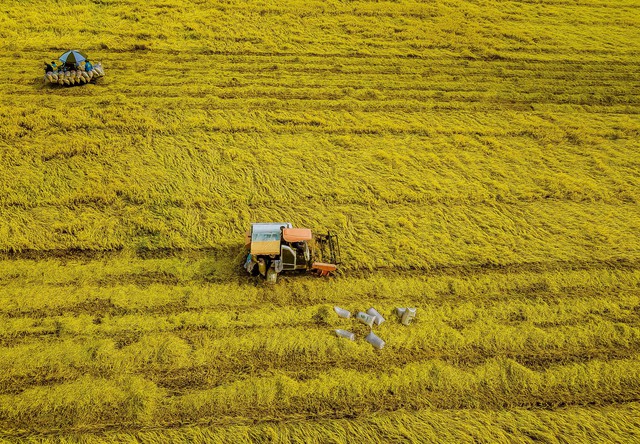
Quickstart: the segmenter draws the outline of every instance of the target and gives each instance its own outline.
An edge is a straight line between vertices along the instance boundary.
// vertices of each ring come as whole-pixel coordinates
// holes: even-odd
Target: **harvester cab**
[[[314,236],[309,228],[293,228],[292,223],[254,223],[246,234],[245,245],[249,251],[243,267],[251,274],[264,276],[268,282],[275,283],[279,273],[288,271],[315,272],[322,276],[328,275],[336,270],[340,260],[340,253],[337,235],[331,232]]]

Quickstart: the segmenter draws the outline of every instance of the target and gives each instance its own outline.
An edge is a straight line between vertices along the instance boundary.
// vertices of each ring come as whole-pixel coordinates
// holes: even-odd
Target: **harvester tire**
[[[277,280],[278,274],[273,267],[271,267],[267,270],[266,277],[266,282],[271,284],[275,284]]]

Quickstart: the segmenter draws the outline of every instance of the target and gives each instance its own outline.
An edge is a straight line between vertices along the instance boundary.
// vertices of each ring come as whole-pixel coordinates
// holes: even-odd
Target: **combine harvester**
[[[286,271],[315,272],[321,276],[326,276],[335,271],[340,260],[340,253],[337,235],[330,232],[323,235],[312,235],[311,229],[301,228],[293,228],[291,223],[254,223],[246,234],[246,240],[245,245],[249,251],[243,267],[253,276],[262,275],[269,283],[275,283],[279,273]]]
[[[45,63],[45,71],[44,80],[45,84],[55,84],[67,86],[79,85],[94,82],[105,75],[104,69],[100,63],[93,65],[85,54],[77,50],[70,50],[59,56],[60,66],[53,62],[49,63]]]

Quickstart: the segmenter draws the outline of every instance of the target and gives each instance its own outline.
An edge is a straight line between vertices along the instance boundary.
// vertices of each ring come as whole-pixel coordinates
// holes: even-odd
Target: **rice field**
[[[303,442],[307,443],[398,442],[640,442],[640,4],[634,0],[450,1],[344,1],[148,0],[6,0],[0,8],[0,218],[0,439],[9,442],[95,443],[100,442]],[[343,263],[336,277],[282,276],[274,286],[243,274],[243,235],[251,222],[276,220],[339,234]],[[107,75],[95,84],[67,88],[43,84],[41,64],[72,48],[82,49],[103,66]],[[376,307],[388,320],[374,330],[388,345],[378,351],[362,340],[369,327],[335,316],[334,305],[353,311]],[[416,322],[402,326],[391,312],[407,306],[418,308]],[[338,327],[353,331],[359,339],[351,342],[332,335]]]

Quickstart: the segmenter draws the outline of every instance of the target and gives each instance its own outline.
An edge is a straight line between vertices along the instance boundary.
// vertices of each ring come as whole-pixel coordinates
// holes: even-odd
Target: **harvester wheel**
[[[269,284],[274,284],[276,283],[278,274],[273,267],[270,267],[267,271],[266,278],[266,282],[271,283]]]

